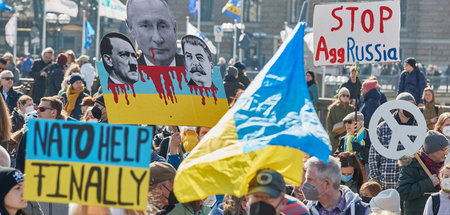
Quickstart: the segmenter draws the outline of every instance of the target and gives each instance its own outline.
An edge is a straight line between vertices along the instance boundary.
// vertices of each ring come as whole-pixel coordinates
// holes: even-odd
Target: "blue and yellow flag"
[[[223,194],[229,194],[240,196],[247,194],[247,185],[259,169],[266,168],[274,169],[284,176],[285,181],[289,183],[299,185],[301,181],[303,166],[303,151],[311,156],[315,156],[326,162],[331,152],[328,136],[320,122],[311,102],[306,83],[303,57],[303,40],[305,24],[300,22],[293,31],[290,36],[237,101],[235,105],[227,112],[217,124],[192,151],[179,167],[175,180],[174,192],[179,202],[187,202],[202,199],[210,195]]]
[[[229,0],[227,4],[223,7],[222,12],[224,14],[230,17],[234,20],[237,20],[237,22],[240,22],[241,5],[241,1],[239,0]]]

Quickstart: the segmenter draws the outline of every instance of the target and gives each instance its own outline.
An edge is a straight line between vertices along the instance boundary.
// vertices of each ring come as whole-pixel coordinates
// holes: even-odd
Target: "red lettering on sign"
[[[316,51],[316,53],[315,60],[318,61],[320,57],[320,52],[322,52],[322,50],[325,54],[325,60],[329,60],[327,59],[329,58],[328,51],[325,39],[323,36],[321,36],[318,43],[318,47]]]
[[[114,96],[114,99],[115,103],[118,103],[118,96],[120,93],[124,93],[127,103],[128,106],[129,104],[128,96],[127,94],[127,90],[130,90],[131,87],[133,93],[133,97],[137,97],[136,96],[133,84],[122,84],[108,83],[108,90],[111,90]]]
[[[336,15],[336,11],[344,9],[343,8],[343,6],[336,8],[332,10],[332,15],[335,19],[339,21],[339,26],[337,27],[332,27],[331,30],[332,32],[338,30],[342,27],[343,23],[342,18]]]
[[[392,16],[393,12],[389,7],[385,6],[381,6],[380,9],[380,33],[384,33],[384,25],[383,21],[389,20]],[[383,16],[385,10],[386,11],[390,14],[386,17]]]
[[[209,99],[209,97],[208,90],[209,92],[210,90],[214,98],[215,104],[218,104],[216,103],[217,101],[216,94],[218,89],[216,88],[206,87],[196,86],[188,85],[190,89],[190,91],[192,94],[195,89],[195,94],[198,95],[198,92],[202,97],[202,104],[205,105],[205,98],[203,94],[204,92]]]
[[[354,23],[355,11],[358,10],[358,7],[347,7],[346,10],[350,10],[351,12],[351,32],[355,31],[354,30]]]
[[[368,9],[364,11],[361,16],[361,24],[364,31],[368,33],[369,32],[374,28],[374,15],[371,10]],[[366,23],[366,15],[369,15],[369,21],[370,23],[369,28],[367,28]]]

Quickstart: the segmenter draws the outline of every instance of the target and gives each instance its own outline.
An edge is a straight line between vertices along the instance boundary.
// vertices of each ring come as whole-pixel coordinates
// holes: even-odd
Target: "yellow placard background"
[[[24,197],[26,200],[33,201],[51,202],[60,203],[77,203],[85,205],[93,205],[109,207],[118,207],[127,209],[146,210],[149,182],[149,175],[150,173],[148,168],[137,168],[120,166],[79,163],[27,160],[25,165],[26,175]],[[32,165],[34,163],[53,165],[66,164],[70,166],[61,168],[59,176],[59,194],[67,195],[64,197],[56,197],[48,196],[56,193],[58,182],[58,166],[43,166],[41,174],[45,176],[41,180],[41,195],[38,195],[39,178],[38,178],[40,166]],[[89,173],[93,167],[99,167],[101,170],[101,181],[98,182],[97,170],[93,174],[90,181],[92,184],[100,183],[101,187],[100,194],[100,202],[97,196],[97,188],[93,186],[89,187],[86,194],[86,186],[88,179]],[[81,193],[81,199],[74,184],[71,185],[72,171],[73,170],[77,184],[76,186],[80,186],[81,174],[83,166],[84,170]],[[133,171],[136,179],[140,179],[144,175],[138,191],[138,185],[131,173]],[[119,195],[119,174],[122,168],[120,196]],[[106,190],[105,187],[105,171],[108,167],[108,175],[106,179]],[[72,198],[69,193],[72,187],[73,193]]]

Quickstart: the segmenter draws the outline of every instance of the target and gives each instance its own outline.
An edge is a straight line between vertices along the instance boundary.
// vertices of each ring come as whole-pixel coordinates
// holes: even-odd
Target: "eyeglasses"
[[[14,80],[14,77],[3,77],[2,79],[6,80],[7,81]]]
[[[345,119],[344,124],[352,124],[353,122],[353,120],[346,120]]]
[[[39,106],[41,107],[37,107],[37,110],[41,112],[45,112],[47,109],[54,110],[54,108],[45,107],[43,106]]]
[[[342,94],[341,97],[350,97],[350,95],[346,94]]]

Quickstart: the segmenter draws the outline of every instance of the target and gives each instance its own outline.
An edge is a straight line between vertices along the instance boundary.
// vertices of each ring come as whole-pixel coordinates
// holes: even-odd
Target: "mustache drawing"
[[[193,74],[197,72],[203,75],[206,75],[206,73],[203,68],[199,65],[195,65],[191,68],[190,73],[191,73]]]

